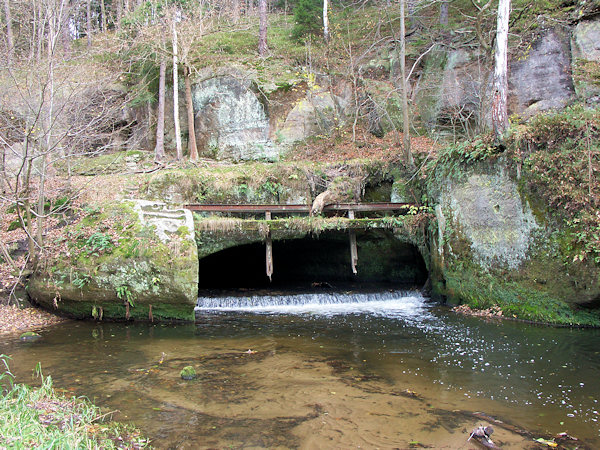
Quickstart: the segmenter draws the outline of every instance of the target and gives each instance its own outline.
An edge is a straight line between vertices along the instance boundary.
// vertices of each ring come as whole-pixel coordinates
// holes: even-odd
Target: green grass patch
[[[142,436],[140,432],[132,426],[118,423],[110,420],[110,414],[105,414],[88,400],[84,398],[71,398],[57,393],[53,386],[51,377],[43,376],[39,364],[36,371],[41,383],[41,387],[31,387],[24,384],[15,384],[5,355],[0,355],[0,365],[4,366],[0,376],[0,385],[3,389],[0,393],[0,448],[101,448],[105,449],[122,448],[147,448],[150,441]]]

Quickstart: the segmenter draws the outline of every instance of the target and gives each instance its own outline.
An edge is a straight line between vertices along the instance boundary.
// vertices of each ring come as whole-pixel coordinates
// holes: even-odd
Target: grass
[[[51,377],[42,375],[39,363],[36,371],[41,381],[41,386],[36,388],[21,384],[15,384],[7,362],[8,357],[0,354],[0,360],[5,368],[0,374],[0,387],[4,387],[0,394],[0,448],[85,448],[89,449],[136,448],[147,448],[150,442],[141,436],[140,432],[133,427],[110,421],[110,414],[105,414],[88,400],[83,398],[69,398],[59,394],[53,388]]]

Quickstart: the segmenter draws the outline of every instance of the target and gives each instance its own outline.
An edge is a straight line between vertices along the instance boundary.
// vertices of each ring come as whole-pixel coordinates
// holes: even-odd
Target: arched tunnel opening
[[[326,288],[339,289],[357,289],[422,288],[428,276],[424,259],[416,246],[395,238],[389,230],[356,231],[358,256],[357,275],[352,272],[348,232],[323,232],[317,237],[273,241],[273,273],[271,281],[266,274],[266,252],[264,243],[254,243],[228,248],[199,260],[199,295],[221,291],[230,291],[251,289],[264,290],[306,290]]]

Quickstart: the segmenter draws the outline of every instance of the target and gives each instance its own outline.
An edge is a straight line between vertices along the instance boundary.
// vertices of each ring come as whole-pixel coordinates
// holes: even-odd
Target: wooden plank
[[[350,244],[350,248],[351,264],[352,270],[355,275],[357,274],[357,267],[358,261],[357,246],[356,235],[355,230],[351,229],[349,231]],[[355,215],[353,210],[349,210],[348,215],[349,219],[354,219]]]
[[[272,281],[273,267],[273,261],[272,242],[271,233],[269,229],[266,238],[266,273],[270,281]],[[271,220],[271,212],[266,210],[265,215],[265,220]]]
[[[243,204],[239,205],[227,204],[188,204],[183,207],[193,211],[216,212],[247,213],[264,213],[268,211],[272,213],[310,213],[310,206],[299,204],[286,205],[280,204]],[[376,203],[342,203],[324,206],[324,211],[339,211],[343,212],[350,211],[360,212],[407,211],[415,204],[409,203],[399,203],[380,202]]]

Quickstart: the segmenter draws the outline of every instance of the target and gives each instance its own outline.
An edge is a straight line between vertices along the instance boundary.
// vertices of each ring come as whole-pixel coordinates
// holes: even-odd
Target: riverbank
[[[112,413],[106,414],[85,398],[70,398],[56,392],[53,387],[51,378],[40,375],[41,386],[36,388],[21,384],[12,384],[13,380],[7,361],[3,356],[0,361],[4,367],[0,375],[0,385],[5,385],[5,391],[0,391],[0,448],[36,448],[42,446],[56,448],[125,448],[138,449],[148,447],[149,440],[141,436],[140,431],[131,426],[111,421]]]
[[[23,332],[46,327],[60,323],[68,320],[35,307],[19,308],[13,305],[9,306],[0,304],[0,335],[6,334]]]

